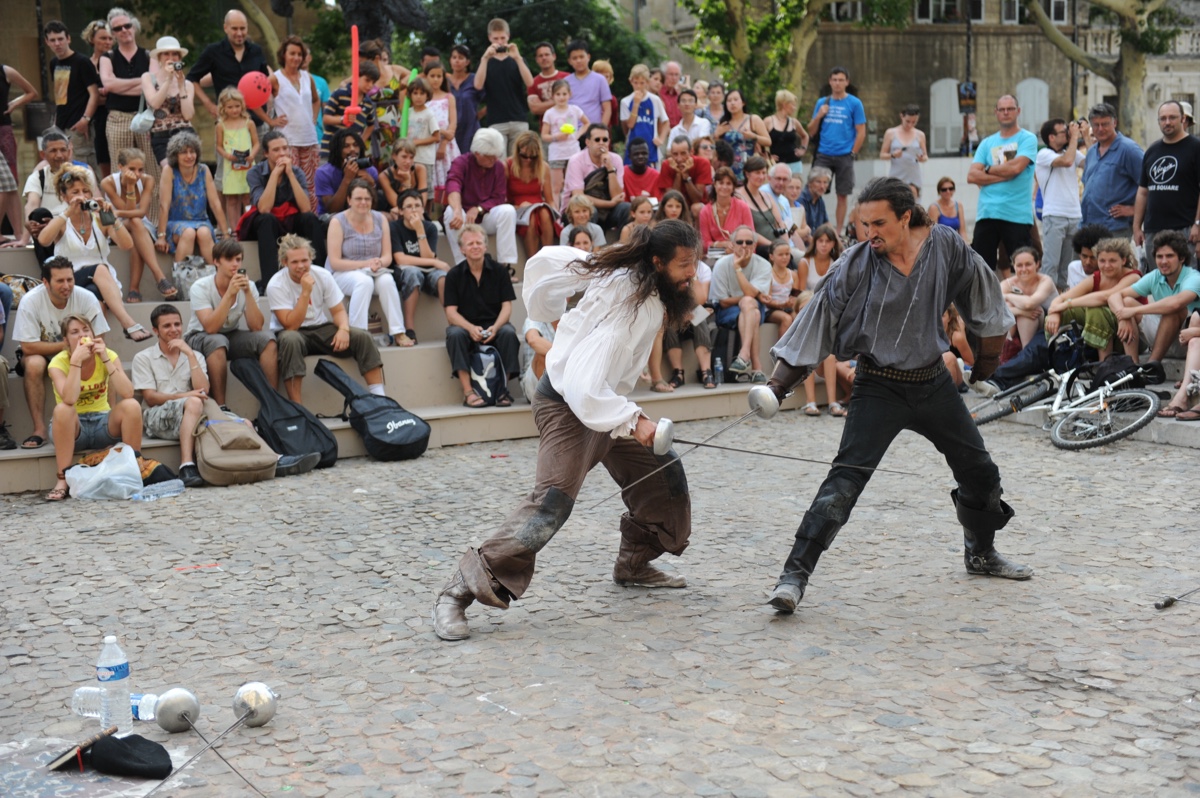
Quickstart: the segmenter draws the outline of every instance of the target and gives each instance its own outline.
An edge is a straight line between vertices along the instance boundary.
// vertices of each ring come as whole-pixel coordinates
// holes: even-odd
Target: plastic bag
[[[127,445],[120,444],[112,448],[99,465],[92,467],[78,464],[66,470],[64,474],[69,487],[71,497],[79,499],[116,499],[127,500],[142,490],[143,485],[137,460],[132,448]]]

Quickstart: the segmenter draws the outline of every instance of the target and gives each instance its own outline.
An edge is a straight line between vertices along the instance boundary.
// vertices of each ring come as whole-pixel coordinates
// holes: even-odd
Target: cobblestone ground
[[[5,498],[0,593],[0,742],[77,736],[94,725],[69,713],[70,692],[88,682],[103,632],[119,632],[141,690],[188,685],[205,704],[200,729],[213,734],[231,723],[230,699],[241,682],[262,679],[282,692],[277,716],[266,727],[234,731],[221,745],[226,756],[266,793],[309,796],[512,795],[661,796],[924,795],[1168,796],[1200,793],[1197,605],[1154,611],[1153,599],[1200,583],[1186,509],[1195,497],[1195,451],[1127,442],[1092,452],[1060,452],[1039,431],[997,423],[985,431],[1018,517],[999,537],[1000,550],[1038,569],[1034,581],[1017,583],[966,576],[950,499],[950,473],[933,448],[915,436],[901,437],[882,466],[915,471],[916,477],[878,474],[820,568],[798,614],[780,617],[763,604],[803,511],[825,471],[820,466],[701,451],[686,459],[696,509],[692,546],[671,564],[690,580],[686,590],[623,589],[610,582],[620,502],[583,510],[614,487],[602,470],[588,480],[574,517],[545,551],[531,591],[508,612],[472,607],[473,637],[455,645],[436,640],[429,617],[432,598],[466,545],[478,543],[532,483],[535,440],[441,449],[408,464],[343,461],[335,469],[250,487],[197,490],[156,505],[72,502],[52,507],[29,495]],[[787,414],[728,433],[724,443],[824,458],[835,454],[841,421]],[[232,796],[251,794],[224,765],[208,753],[163,795]],[[149,726],[140,732],[176,750],[196,751],[197,738]],[[698,438],[723,422],[679,424],[679,437]]]

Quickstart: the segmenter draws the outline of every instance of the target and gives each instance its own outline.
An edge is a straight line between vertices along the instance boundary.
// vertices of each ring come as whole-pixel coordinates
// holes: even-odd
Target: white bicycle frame
[[[1036,403],[1021,407],[1018,412],[1030,410],[1043,410],[1047,412],[1047,429],[1060,418],[1071,413],[1083,411],[1094,413],[1108,410],[1107,399],[1125,383],[1133,379],[1133,374],[1127,374],[1111,383],[1102,384],[1095,390],[1072,399],[1066,397],[1067,386],[1078,386],[1077,382],[1072,379],[1077,369],[1071,369],[1062,374],[1050,371],[1049,378],[1057,383],[1057,388],[1051,401],[1042,400]]]

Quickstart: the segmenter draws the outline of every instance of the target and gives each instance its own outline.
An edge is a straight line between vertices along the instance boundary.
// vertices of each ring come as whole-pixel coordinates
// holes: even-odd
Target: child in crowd
[[[660,160],[659,148],[663,145],[670,128],[670,124],[665,107],[658,96],[650,92],[650,71],[645,64],[637,64],[631,70],[629,79],[633,92],[620,101],[620,118],[625,134],[626,141],[631,142],[636,138],[643,138],[649,146],[649,163],[651,167],[656,167]],[[627,146],[624,156],[624,163],[628,165],[630,161],[630,151]]]
[[[134,246],[130,254],[130,288],[126,303],[137,303],[143,300],[139,288],[144,266],[148,266],[157,282],[157,288],[164,299],[171,300],[177,296],[177,290],[158,265],[154,245],[156,232],[149,231],[153,226],[147,218],[155,186],[155,178],[145,173],[145,155],[140,149],[126,148],[118,152],[118,170],[101,180],[100,187],[113,207],[114,214],[119,218],[129,220],[127,227],[133,238]]]
[[[407,139],[399,139],[393,145],[390,165],[383,171],[379,173],[379,185],[388,211],[394,222],[402,216],[398,203],[399,196],[409,189],[419,191],[424,201],[428,194],[428,182],[429,174],[423,165],[415,163],[416,147]]]
[[[434,211],[434,218],[441,218],[440,206],[445,204],[446,198],[445,187],[450,167],[453,161],[460,153],[455,137],[457,126],[457,101],[446,89],[445,71],[440,60],[432,60],[426,64],[423,71],[424,79],[429,84],[430,96],[427,106],[433,113],[437,121],[440,134],[440,140],[437,146],[432,180]]]
[[[362,61],[359,65],[359,81],[358,86],[360,113],[350,121],[349,127],[359,134],[364,141],[369,141],[374,132],[376,115],[374,103],[368,96],[380,77],[380,68],[373,61]],[[348,82],[334,91],[322,111],[325,133],[321,143],[321,161],[329,160],[329,144],[334,133],[346,126],[344,116],[346,109],[350,107],[353,97],[352,87]]]
[[[579,228],[587,229],[591,236],[594,246],[599,247],[606,243],[602,228],[591,220],[595,212],[595,207],[590,198],[582,194],[571,198],[567,205],[565,215],[569,224],[564,228],[560,237],[560,244],[566,245],[569,241],[572,230]]]
[[[235,87],[226,87],[218,98],[218,120],[216,126],[216,149],[224,160],[222,166],[222,194],[226,218],[231,225],[236,225],[250,199],[247,172],[254,163],[259,147],[257,128],[251,124],[244,97]]]
[[[431,93],[429,85],[424,78],[417,78],[409,82],[407,91],[410,104],[408,120],[408,139],[415,149],[414,160],[416,165],[423,167],[427,175],[434,174],[438,146],[441,141],[441,134],[436,116],[427,106]],[[432,198],[427,198],[427,212],[431,212]]]
[[[594,248],[594,244],[591,233],[586,227],[572,227],[570,235],[570,239],[568,245],[589,253],[593,252]]]
[[[630,220],[622,230],[620,234],[619,243],[628,243],[635,227],[642,225],[650,225],[653,221],[655,209],[651,199],[645,196],[638,196],[633,198],[630,204]]]
[[[678,219],[692,226],[696,226],[694,219],[683,195],[678,191],[671,189],[664,194],[653,217],[653,223],[656,224],[661,221],[671,219]]]
[[[548,158],[551,176],[552,197],[561,197],[567,161],[580,151],[579,140],[591,122],[579,107],[570,103],[572,91],[567,80],[559,79],[552,82],[551,93],[554,104],[543,116],[541,135],[542,140],[549,143]]]

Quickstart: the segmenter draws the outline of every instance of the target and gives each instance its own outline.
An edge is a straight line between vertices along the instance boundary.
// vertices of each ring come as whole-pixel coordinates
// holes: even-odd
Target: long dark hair
[[[911,213],[909,225],[912,227],[932,226],[932,222],[926,211],[917,201],[909,185],[900,179],[891,177],[880,177],[870,181],[858,196],[857,203],[860,207],[863,202],[885,201],[898,219],[906,212]]]
[[[342,154],[345,140],[352,139],[358,144],[360,158],[366,154],[366,146],[360,134],[350,127],[345,127],[338,130],[332,135],[329,145],[329,162],[333,164],[338,168],[344,170],[345,160]]]
[[[587,261],[575,261],[571,266],[578,274],[596,276],[612,274],[619,270],[628,270],[635,288],[630,312],[634,312],[659,291],[659,274],[654,258],[664,265],[675,258],[680,247],[699,252],[701,241],[697,229],[680,220],[666,220],[652,227],[639,225],[633,228],[630,239],[627,244],[616,244],[600,249]]]

